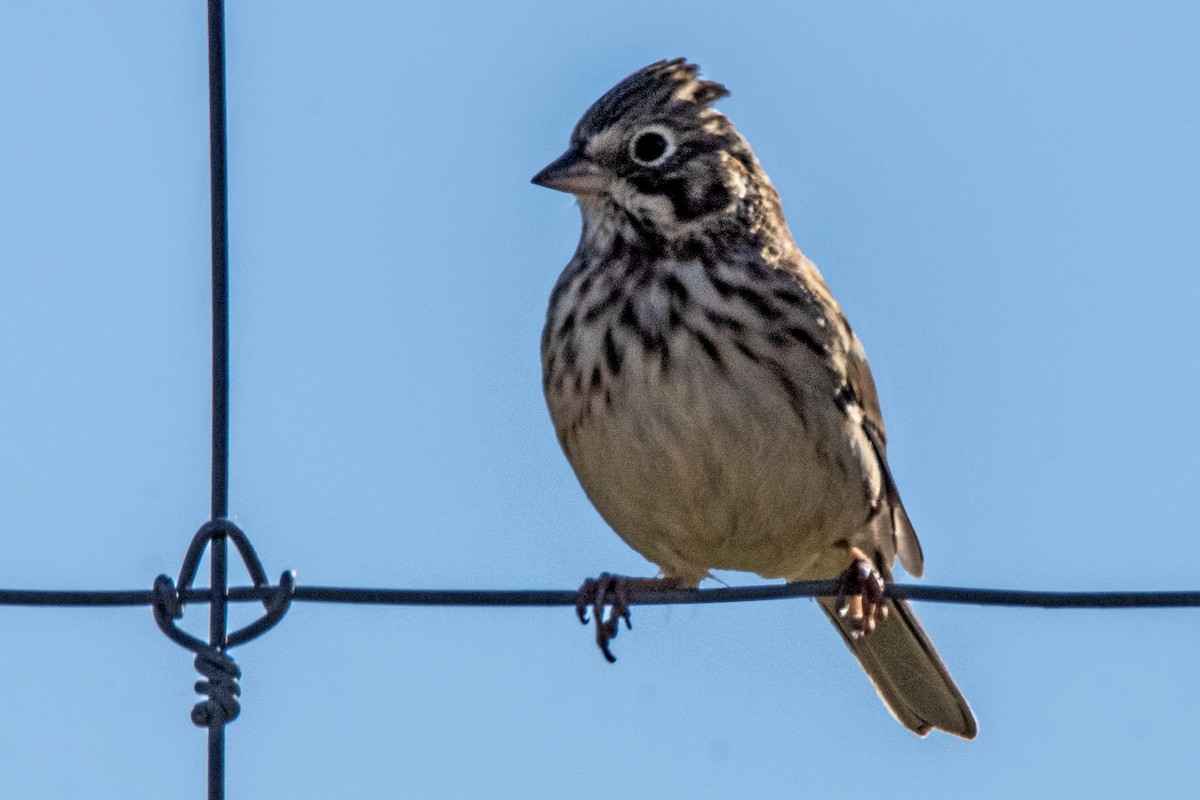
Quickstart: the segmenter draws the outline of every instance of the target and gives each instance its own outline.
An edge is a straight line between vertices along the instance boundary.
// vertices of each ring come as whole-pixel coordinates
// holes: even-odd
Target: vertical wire
[[[211,515],[214,520],[227,517],[228,407],[228,275],[226,141],[223,13],[223,0],[208,0],[210,139],[212,286],[212,480]]]
[[[208,32],[211,207],[212,282],[212,441],[211,515],[213,520],[225,519],[228,513],[228,351],[229,335],[228,300],[228,252],[226,112],[224,33],[224,0],[208,0],[207,28]],[[211,591],[210,614],[210,645],[223,651],[226,645],[227,609],[227,557],[226,536],[217,533],[210,542]],[[224,793],[224,725],[222,720],[208,727],[208,800],[222,800]]]

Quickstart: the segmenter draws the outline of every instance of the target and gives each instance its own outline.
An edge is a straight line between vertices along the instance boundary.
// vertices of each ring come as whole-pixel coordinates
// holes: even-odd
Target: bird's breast
[[[770,577],[802,575],[824,556],[826,545],[860,522],[864,490],[859,453],[855,452],[847,418],[832,400],[836,389],[821,360],[808,347],[773,336],[779,322],[736,293],[724,293],[699,264],[663,263],[652,276],[581,275],[559,291],[549,313],[543,348],[547,400],[560,441],[586,492],[603,517],[632,546],[672,576],[697,581],[712,569],[747,569]]]

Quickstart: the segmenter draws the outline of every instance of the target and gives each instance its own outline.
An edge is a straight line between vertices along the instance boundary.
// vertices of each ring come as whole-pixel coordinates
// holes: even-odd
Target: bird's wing
[[[862,429],[877,460],[882,480],[882,511],[889,515],[892,543],[879,543],[883,552],[897,554],[904,569],[916,578],[923,574],[923,556],[919,541],[909,519],[889,467],[886,452],[886,434],[876,386],[862,344],[850,327],[845,315],[812,262],[801,256],[799,262],[786,266],[785,271],[791,273],[814,307],[815,319],[824,321],[813,326],[811,332],[828,354],[828,364],[840,380],[836,401],[848,412],[856,407]]]

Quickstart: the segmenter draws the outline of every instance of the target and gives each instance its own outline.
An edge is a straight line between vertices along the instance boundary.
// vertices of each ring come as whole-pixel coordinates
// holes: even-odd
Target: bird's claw
[[[627,629],[631,629],[630,605],[634,594],[677,591],[688,586],[675,577],[639,578],[601,573],[597,578],[584,581],[577,595],[575,608],[578,619],[585,624],[589,621],[589,610],[596,629],[596,642],[606,660],[611,663],[616,660],[608,644],[617,636],[620,622],[624,621]]]
[[[578,618],[583,625],[589,623],[589,609],[595,624],[597,645],[608,662],[613,664],[616,660],[608,643],[617,636],[620,623],[623,619],[627,629],[631,629],[631,616],[629,606],[629,579],[604,572],[597,577],[585,579],[578,592],[575,609]]]
[[[861,552],[855,551],[854,559],[838,579],[839,589],[836,604],[837,613],[846,621],[851,637],[856,639],[873,632],[877,625],[888,617],[888,608],[885,602],[885,585],[881,574]]]

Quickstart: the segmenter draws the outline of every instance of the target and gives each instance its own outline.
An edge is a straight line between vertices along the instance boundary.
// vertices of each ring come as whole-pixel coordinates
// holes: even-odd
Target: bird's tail
[[[865,670],[887,708],[900,723],[921,736],[936,728],[966,739],[973,739],[977,733],[977,724],[971,709],[956,685],[909,604],[902,600],[887,598],[888,616],[869,634],[854,639],[837,610],[834,598],[820,598],[820,604]]]

